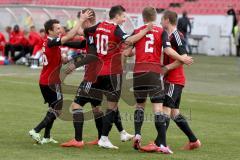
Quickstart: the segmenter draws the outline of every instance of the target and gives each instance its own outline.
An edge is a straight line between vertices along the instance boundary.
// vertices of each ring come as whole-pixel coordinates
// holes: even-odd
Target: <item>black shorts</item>
[[[41,85],[40,83],[40,89],[45,102],[46,103],[48,103],[48,106],[54,109],[56,109],[60,110],[62,108],[55,108],[56,104],[60,104],[60,101],[62,104],[63,96],[61,90],[61,86],[60,84],[48,85]],[[61,107],[61,106],[62,105],[58,106]]]
[[[101,95],[100,97],[104,95],[106,96],[107,101],[114,102],[118,102],[120,98],[121,94],[122,80],[122,75],[120,74],[112,74],[114,75],[98,76],[97,79],[96,83],[96,88],[101,91]]]
[[[101,90],[100,92],[98,88],[97,90],[97,83],[94,83],[86,81],[82,81],[77,91],[74,101],[76,103],[83,107],[86,103],[90,103],[92,106],[97,107],[95,106],[100,106],[102,101],[102,97]]]
[[[148,94],[152,103],[163,103],[165,95],[164,94],[164,88],[163,77],[161,74],[152,72],[149,72],[145,73],[134,73],[133,78],[134,95],[137,103],[143,103],[146,101]]]
[[[99,76],[98,75],[96,82],[92,83],[93,82],[84,81],[81,83],[77,91],[77,93],[75,97],[74,102],[80,105],[80,106],[84,106],[87,103],[91,103],[92,106],[97,107],[95,106],[100,106],[103,98],[103,95],[105,95],[107,99],[107,101],[114,102],[118,102],[120,98],[121,91],[121,87],[122,79],[120,74],[115,75]]]
[[[165,83],[165,98],[164,103],[163,105],[170,108],[175,109],[179,109],[180,104],[181,100],[181,97],[183,86],[181,85],[169,83]]]

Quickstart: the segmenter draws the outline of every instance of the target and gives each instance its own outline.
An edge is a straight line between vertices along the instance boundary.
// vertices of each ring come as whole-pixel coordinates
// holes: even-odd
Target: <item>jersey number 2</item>
[[[97,39],[97,53],[101,54],[106,55],[108,50],[108,36],[106,35],[102,35],[98,34],[96,35]]]
[[[148,38],[148,39],[145,44],[145,53],[149,52],[147,53],[153,53],[153,49],[152,45],[154,44],[154,38],[153,34],[148,34],[147,33],[146,38]]]

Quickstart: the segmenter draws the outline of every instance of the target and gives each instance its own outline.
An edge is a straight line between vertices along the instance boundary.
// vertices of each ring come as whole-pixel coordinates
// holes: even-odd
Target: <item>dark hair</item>
[[[157,17],[157,13],[155,8],[151,7],[145,7],[142,12],[142,15],[143,19],[144,19],[148,22],[155,21]]]
[[[176,25],[177,23],[177,13],[172,11],[165,11],[163,15],[164,20],[165,19],[169,19],[169,21],[172,25]]]
[[[37,28],[33,25],[29,27],[31,28],[29,29],[33,29]]]
[[[111,7],[111,8],[109,12],[109,18],[112,19],[116,17],[116,16],[121,14],[126,11],[124,7],[120,5],[118,5]]]
[[[77,14],[77,18],[80,18],[81,11],[80,10]]]
[[[14,32],[19,32],[20,28],[19,25],[16,24],[16,26],[15,24],[13,28]]]
[[[44,30],[43,28],[39,30],[39,33],[44,32],[45,34],[45,28]]]
[[[66,26],[63,26],[63,28],[66,33],[70,31]]]
[[[44,25],[45,31],[48,35],[49,34],[49,30],[53,31],[53,25],[55,24],[59,24],[60,22],[56,19],[51,19],[47,21],[46,21]]]
[[[187,17],[187,11],[183,11],[183,17]]]

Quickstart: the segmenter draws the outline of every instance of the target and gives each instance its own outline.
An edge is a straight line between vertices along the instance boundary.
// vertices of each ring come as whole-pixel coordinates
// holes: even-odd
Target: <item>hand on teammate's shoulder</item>
[[[148,31],[152,30],[154,24],[151,22],[149,23],[148,23],[147,27]]]

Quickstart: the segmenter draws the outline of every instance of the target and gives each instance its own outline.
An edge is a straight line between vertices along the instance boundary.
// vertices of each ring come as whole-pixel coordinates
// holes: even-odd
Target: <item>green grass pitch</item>
[[[28,131],[34,127],[43,117],[48,107],[43,104],[43,100],[38,85],[39,70],[32,70],[24,66],[0,66],[0,160],[49,160],[83,160],[87,159],[92,160],[138,160],[154,159],[159,160],[234,160],[240,159],[240,154],[239,152],[240,144],[240,59],[233,57],[217,57],[195,56],[195,64],[190,67],[186,67],[187,85],[184,91],[181,104],[183,114],[190,119],[189,122],[193,130],[202,142],[203,147],[198,150],[190,151],[181,151],[180,148],[188,141],[184,135],[176,126],[172,121],[167,136],[167,141],[174,153],[173,155],[165,155],[153,153],[140,153],[131,148],[132,142],[121,142],[116,127],[113,127],[110,137],[111,141],[121,149],[117,150],[112,150],[102,149],[96,146],[91,147],[87,146],[83,149],[71,148],[61,148],[59,144],[39,145],[35,145],[28,135]],[[68,121],[57,120],[52,131],[52,136],[61,143],[73,138],[73,129],[72,122]],[[123,119],[123,123],[124,127],[128,132],[133,133],[133,107],[127,105],[124,101],[120,101],[120,109]],[[155,138],[156,134],[153,121],[149,118],[144,124],[142,129],[144,145]],[[84,125],[84,141],[92,140],[96,138],[97,133],[95,128],[94,121],[87,121]],[[69,82],[76,84],[81,81],[81,75],[76,73],[70,77]],[[146,114],[150,115],[151,111],[151,104],[148,103]],[[70,95],[65,97],[71,98],[75,95]],[[90,107],[86,106],[87,111]]]

